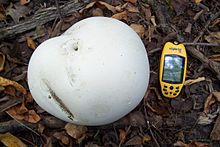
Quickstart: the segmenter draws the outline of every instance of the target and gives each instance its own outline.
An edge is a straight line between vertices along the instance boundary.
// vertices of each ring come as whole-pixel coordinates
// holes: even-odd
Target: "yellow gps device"
[[[163,95],[168,98],[174,98],[178,96],[182,88],[185,81],[186,72],[187,62],[187,57],[186,50],[183,44],[178,44],[177,42],[171,43],[172,42],[167,42],[164,46],[161,57],[160,64],[159,81],[160,79],[161,90]]]

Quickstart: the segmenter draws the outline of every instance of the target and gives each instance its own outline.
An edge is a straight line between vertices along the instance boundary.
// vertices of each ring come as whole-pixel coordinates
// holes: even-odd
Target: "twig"
[[[61,12],[59,4],[59,0],[55,0],[55,5],[56,3],[57,10],[60,20],[64,21],[63,20],[63,17]]]
[[[148,128],[153,139],[156,144],[157,147],[161,147],[160,146],[155,137],[151,128],[150,123],[151,122],[147,121]]]
[[[153,139],[153,140],[155,143],[157,147],[161,147],[160,146],[154,135],[150,125],[150,122],[148,118],[146,109],[144,106],[145,120],[146,118],[148,128]]]
[[[31,128],[29,124],[28,126],[27,123],[22,122],[16,119],[16,118],[6,111],[7,114],[11,117],[19,124],[32,132],[39,136],[41,135],[35,131],[34,130],[33,128],[35,127],[31,126]]]
[[[13,37],[16,35],[32,29],[36,27],[44,24],[55,19],[57,16],[57,12],[56,14],[57,9],[54,7],[49,7],[51,8],[46,8],[41,10],[37,12],[31,17],[27,20],[19,24],[12,26],[1,28],[0,29],[0,40],[9,37]],[[65,16],[67,16],[73,14],[73,13],[78,11],[84,7],[85,5],[84,3],[75,1],[70,1],[64,4],[65,5],[60,6],[60,11],[62,11],[62,15]]]
[[[182,43],[186,46],[207,46],[220,47],[220,44],[208,43],[203,43],[189,42],[184,42],[186,43]]]
[[[199,39],[201,38],[205,31],[213,20],[214,20],[220,16],[220,12],[218,12],[215,14],[209,19],[204,27],[204,29],[200,31],[199,35],[197,35],[199,36],[195,38],[193,42],[195,43],[198,42]]]
[[[159,26],[160,26],[162,31],[164,34],[168,34],[172,32],[172,27],[168,24],[168,20],[167,20],[169,16],[168,12],[164,9],[166,9],[165,6],[166,5],[162,5],[157,1],[159,0],[147,0],[147,3],[150,4],[153,10],[156,14],[156,16],[159,22]]]
[[[149,51],[148,52],[149,56],[150,55],[156,52],[161,51],[161,48],[156,48],[154,49],[153,49]]]

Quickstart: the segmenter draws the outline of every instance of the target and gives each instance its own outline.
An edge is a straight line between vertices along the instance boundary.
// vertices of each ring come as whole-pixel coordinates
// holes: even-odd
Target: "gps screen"
[[[163,72],[162,81],[170,83],[179,84],[177,83],[182,83],[183,77],[184,64],[185,59],[183,57],[176,55],[166,55],[165,58],[164,66],[163,68]]]

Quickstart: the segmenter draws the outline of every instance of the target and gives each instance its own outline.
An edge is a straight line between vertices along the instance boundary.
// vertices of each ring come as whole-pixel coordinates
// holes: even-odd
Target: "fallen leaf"
[[[137,0],[126,0],[124,1],[129,2],[135,4],[137,3]]]
[[[0,21],[5,21],[6,20],[6,16],[0,12]]]
[[[96,1],[95,1],[93,2],[92,2],[86,5],[85,8],[81,9],[79,12],[81,13],[86,10],[93,7],[95,5]]]
[[[25,104],[30,103],[31,103],[33,102],[33,98],[30,92],[28,92],[25,98],[27,98],[25,100]]]
[[[128,140],[125,144],[126,146],[130,146],[141,145],[142,143],[142,138],[141,137],[137,135],[138,136],[135,136]]]
[[[192,23],[188,23],[188,24],[184,31],[187,33],[191,33],[192,27]]]
[[[128,12],[135,13],[139,13],[138,7],[136,7],[130,3],[128,3],[125,8]]]
[[[31,1],[29,0],[20,0],[20,4],[23,5],[27,4]]]
[[[99,145],[92,143],[94,142],[90,142],[86,144],[85,147],[102,147],[104,146],[99,146]]]
[[[104,6],[114,14],[116,13],[116,8],[113,6],[107,3],[102,1],[98,1],[98,3]]]
[[[145,33],[145,29],[143,25],[137,24],[132,23],[130,26],[141,38],[143,38]]]
[[[28,110],[23,103],[21,105],[17,105],[13,107],[12,107],[6,111],[8,113],[12,116],[18,120],[24,120],[25,116],[24,117],[24,113],[28,112]]]
[[[174,147],[188,147],[190,146],[186,144],[181,141],[176,141],[178,142],[174,143]]]
[[[63,132],[56,132],[52,135],[57,139],[60,140],[63,144],[68,145],[69,145],[70,141],[70,139],[66,133],[67,132],[61,131]]]
[[[190,79],[185,81],[184,85],[186,86],[194,84],[205,80],[205,77],[199,77],[196,79]]]
[[[144,118],[145,118],[143,113],[140,111],[135,111],[129,114],[130,121],[130,125],[133,126],[145,126],[146,124],[146,122]]]
[[[40,117],[34,110],[28,110],[25,106],[23,102],[21,105],[17,105],[13,107],[12,107],[6,111],[8,113],[16,119],[19,120],[24,120],[31,123],[35,123],[39,122],[41,118]]]
[[[220,92],[213,92],[213,94],[218,102],[220,102]]]
[[[215,120],[213,119],[217,116],[216,115],[206,114],[202,113],[199,117],[198,120],[198,124],[202,125],[206,125],[210,124]]]
[[[10,147],[26,147],[26,146],[20,139],[9,133],[4,133],[6,134],[0,134],[0,140],[5,146]]]
[[[210,146],[206,143],[203,143],[194,141],[189,143],[190,144],[187,144],[181,141],[176,141],[178,142],[174,143],[174,146],[177,147],[208,147]]]
[[[212,27],[213,27],[220,23],[220,18],[218,18],[212,23]]]
[[[28,47],[32,49],[36,49],[37,45],[36,47],[36,44],[31,37],[27,36],[26,38],[27,44]]]
[[[203,0],[195,0],[195,3],[198,4]]]
[[[209,56],[209,59],[215,61],[220,62],[220,54],[215,54],[211,56]]]
[[[36,123],[40,121],[41,119],[39,115],[33,110],[29,110],[27,111],[29,112],[25,113],[24,118],[25,121],[32,123]]]
[[[30,9],[27,7],[23,5],[13,4],[15,5],[11,4],[6,10],[6,15],[11,16],[11,17],[16,24],[19,23],[20,19],[21,18],[25,18],[27,14],[31,13],[30,12]],[[13,7],[14,5],[14,9]]]
[[[86,133],[87,129],[88,128],[83,126],[72,124],[73,123],[68,123],[65,125],[65,129],[68,135],[69,135],[75,139],[79,139]]]
[[[92,10],[92,15],[95,16],[103,16],[103,12],[102,9],[98,8],[96,8]]]
[[[203,112],[207,114],[209,111],[210,106],[214,103],[215,103],[216,100],[214,98],[212,92],[211,95],[210,93],[208,97],[207,97],[205,101],[204,108]]]
[[[117,13],[112,16],[112,18],[118,19],[119,20],[123,20],[127,21],[128,17],[128,15],[127,11],[122,11],[124,12]]]
[[[5,59],[5,55],[1,52],[0,53],[0,71],[4,70]]]
[[[150,19],[152,15],[151,11],[151,7],[149,5],[145,5],[143,8],[145,16],[147,20],[151,20]]]
[[[206,35],[205,38],[209,43],[213,43],[220,44],[220,32],[214,32],[210,33],[207,37]]]
[[[148,142],[151,141],[151,136],[147,134],[145,134],[142,139],[143,144]]]
[[[119,129],[119,136],[120,144],[123,144],[126,138],[127,134],[125,130],[121,129]]]
[[[214,126],[210,135],[211,140],[218,140],[219,142],[220,138],[220,115],[219,115],[215,122]]]
[[[7,86],[11,86],[15,87],[16,90],[24,94],[28,93],[27,92],[25,88],[21,85],[18,83],[14,81],[12,81],[8,79],[6,79],[0,76],[0,86],[6,87]]]
[[[176,140],[181,141],[185,142],[185,137],[183,131],[179,131],[181,132],[178,132],[176,136],[177,136],[178,139]]]
[[[177,15],[177,16],[181,14],[185,13],[185,11],[187,8],[189,4],[189,0],[172,0],[171,3],[171,4]]]

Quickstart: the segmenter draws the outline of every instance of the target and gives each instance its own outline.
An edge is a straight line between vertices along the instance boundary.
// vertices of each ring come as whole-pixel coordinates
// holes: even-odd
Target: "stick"
[[[189,47],[185,49],[189,52],[187,53],[189,53],[194,57],[201,61],[203,63],[204,67],[208,68],[209,69],[217,76],[218,80],[220,80],[220,64],[214,61],[208,59],[205,55],[195,48],[191,47]]]
[[[49,7],[51,8],[46,8],[36,12],[34,15],[27,20],[19,24],[12,26],[1,28],[0,29],[0,40],[5,39],[3,38],[13,37],[16,35],[24,32],[35,28],[36,27],[44,24],[55,19],[57,16],[57,8],[55,7]],[[83,8],[85,4],[81,2],[82,3],[80,3],[73,0],[69,2],[68,2],[60,7],[60,11],[61,11],[63,16],[67,16],[73,14],[73,13],[78,11]]]

